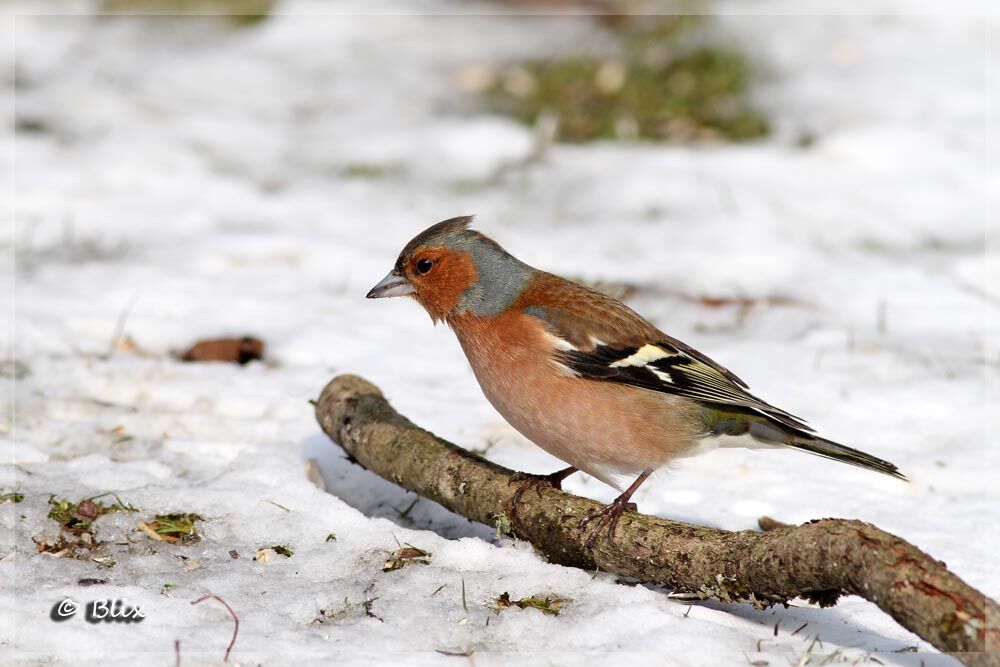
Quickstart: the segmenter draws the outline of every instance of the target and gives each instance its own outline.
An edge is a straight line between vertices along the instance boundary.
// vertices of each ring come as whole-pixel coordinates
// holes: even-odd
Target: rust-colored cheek
[[[462,293],[478,279],[478,273],[470,255],[463,253],[449,253],[440,257],[433,271],[428,275],[413,281],[417,290],[415,296],[435,321],[446,319],[456,308]]]

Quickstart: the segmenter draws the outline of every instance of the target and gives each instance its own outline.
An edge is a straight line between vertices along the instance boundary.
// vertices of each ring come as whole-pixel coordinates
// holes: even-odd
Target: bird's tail
[[[863,452],[820,437],[803,434],[798,434],[782,443],[789,447],[821,456],[830,459],[846,463],[885,474],[904,481],[909,481],[898,469],[896,465]]]
[[[741,445],[746,446],[746,437],[766,447],[788,447],[885,474],[901,480],[908,481],[894,464],[866,453],[817,436],[808,425],[786,413],[775,414],[761,409],[752,409],[730,406],[704,406],[703,417],[708,433],[714,436],[734,436]]]

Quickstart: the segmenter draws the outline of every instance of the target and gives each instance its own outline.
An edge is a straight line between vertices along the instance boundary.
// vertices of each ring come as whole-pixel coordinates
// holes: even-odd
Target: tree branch
[[[587,532],[579,527],[580,518],[600,507],[599,503],[549,488],[524,494],[515,516],[510,509],[516,486],[510,485],[512,471],[482,459],[414,425],[390,406],[376,386],[357,376],[342,375],[328,383],[314,407],[322,429],[357,462],[381,476],[470,519],[509,531],[530,542],[553,563],[609,572],[726,602],[746,601],[759,606],[783,603],[800,596],[828,607],[842,595],[858,595],[878,605],[904,627],[968,665],[1000,665],[1000,606],[953,575],[944,565],[907,542],[863,521],[825,518],[797,526],[769,525],[767,532],[746,531],[732,532],[628,512],[622,517],[614,540],[599,539],[592,547],[586,547]]]

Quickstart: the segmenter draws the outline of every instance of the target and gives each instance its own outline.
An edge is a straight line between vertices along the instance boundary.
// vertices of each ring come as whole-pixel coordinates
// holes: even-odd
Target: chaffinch
[[[486,236],[469,228],[471,217],[458,217],[434,224],[405,245],[392,271],[367,294],[368,298],[413,296],[436,322],[443,320],[453,329],[487,399],[520,434],[571,466],[546,476],[521,474],[514,508],[527,488],[550,485],[560,489],[562,480],[579,469],[621,490],[623,479],[635,479],[610,505],[584,518],[584,524],[597,520],[589,539],[591,543],[604,528],[611,537],[633,494],[652,472],[678,457],[695,454],[717,446],[790,447],[906,480],[894,464],[818,436],[802,420],[754,396],[740,378],[710,358],[662,332],[623,303],[587,287],[524,264]]]

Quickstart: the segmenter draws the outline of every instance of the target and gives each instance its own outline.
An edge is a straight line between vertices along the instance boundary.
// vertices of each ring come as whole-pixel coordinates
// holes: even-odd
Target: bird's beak
[[[367,299],[403,296],[413,294],[415,290],[412,284],[404,277],[392,270],[366,294]]]

